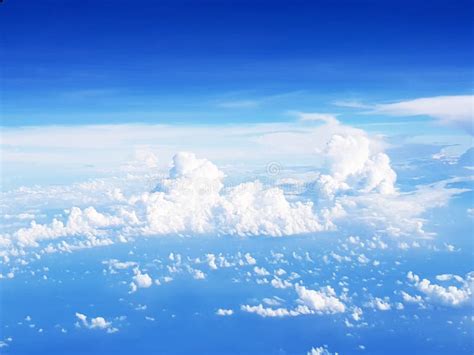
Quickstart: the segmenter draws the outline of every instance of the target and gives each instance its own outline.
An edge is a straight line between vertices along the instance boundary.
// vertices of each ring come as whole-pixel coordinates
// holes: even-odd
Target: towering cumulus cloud
[[[264,235],[277,236],[303,233],[320,230],[321,228],[313,211],[311,202],[290,202],[286,199],[282,190],[276,187],[266,188],[259,181],[244,183],[230,189],[223,189],[223,182],[224,174],[213,164],[205,159],[198,159],[193,153],[178,153],[173,160],[173,166],[170,171],[169,178],[163,180],[157,187],[155,192],[143,194],[136,203],[141,203],[145,206],[147,223],[143,228],[143,232],[147,234],[191,233],[207,233],[216,232],[221,234],[252,235]]]
[[[143,194],[133,203],[143,204],[146,211],[146,224],[143,228],[143,232],[147,234],[165,234],[185,232],[208,233],[214,229],[213,222],[214,209],[221,203],[220,193],[223,187],[223,181],[224,175],[216,166],[206,159],[199,159],[192,153],[183,152],[174,156],[173,165],[169,173],[169,178],[162,180],[153,192]]]
[[[330,175],[321,175],[318,182],[321,187],[321,191],[328,197],[332,196],[341,190],[348,190],[352,189],[367,192],[376,191],[384,194],[395,193],[395,188],[396,174],[392,169],[390,165],[390,158],[383,152],[373,153],[370,140],[364,135],[342,135],[336,134],[330,139],[324,152],[329,166]]]

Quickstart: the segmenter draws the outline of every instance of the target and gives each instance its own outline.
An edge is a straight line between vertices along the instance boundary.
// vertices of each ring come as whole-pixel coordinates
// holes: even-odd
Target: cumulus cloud
[[[307,352],[307,355],[338,355],[338,353],[333,353],[328,350],[327,346],[323,345],[325,346],[315,347],[311,348],[311,350]]]
[[[425,295],[426,301],[433,303],[437,303],[453,307],[459,307],[467,304],[472,301],[474,285],[474,272],[468,273],[465,278],[455,275],[438,275],[437,280],[440,281],[454,281],[456,285],[449,285],[445,286],[433,283],[427,279],[422,279],[417,275],[410,271],[407,275],[408,280],[413,284],[418,291]]]
[[[383,299],[376,297],[368,303],[368,307],[369,306],[380,311],[387,311],[391,309],[391,306],[389,302]]]
[[[216,315],[223,316],[229,316],[233,314],[235,312],[231,309],[224,309],[220,308],[216,311]]]
[[[243,236],[248,235],[268,235],[275,236],[296,234],[320,230],[320,226],[315,216],[312,212],[312,204],[299,202],[291,203],[286,199],[282,190],[278,188],[266,188],[258,181],[241,184],[222,192],[224,174],[213,164],[205,159],[200,159],[191,153],[178,153],[173,160],[173,166],[170,171],[169,178],[163,180],[157,187],[155,192],[144,194],[135,202],[145,204],[147,224],[144,228],[145,234],[198,233],[206,233],[215,232],[226,234]]]
[[[131,292],[135,292],[138,288],[148,288],[152,286],[153,285],[153,281],[151,277],[146,273],[143,274],[138,268],[135,268],[134,271],[135,275],[133,276],[131,284],[130,283]]]
[[[412,303],[421,304],[423,303],[423,299],[420,295],[416,295],[414,296],[407,293],[408,292],[401,291],[401,294],[404,302],[407,303]]]
[[[78,321],[75,326],[82,327],[80,326],[90,329],[100,329],[105,330],[109,333],[113,333],[118,331],[118,329],[114,327],[113,327],[111,322],[107,321],[102,317],[99,317],[91,318],[89,322],[87,315],[82,314],[77,312],[75,315],[78,320]]]
[[[474,134],[474,124],[473,117],[474,99],[474,95],[460,95],[456,96],[442,96],[422,98],[397,102],[396,103],[382,104],[375,105],[372,112],[375,113],[396,116],[411,116],[426,115],[434,118],[443,124],[449,124],[463,129],[470,134]]]
[[[262,317],[278,317],[297,316],[301,314],[297,311],[293,310],[289,310],[285,308],[277,308],[265,307],[261,304],[256,306],[242,305],[241,308],[242,311],[250,313],[254,313]]]
[[[89,207],[83,210],[77,207],[73,207],[70,212],[66,223],[55,219],[48,225],[37,224],[36,221],[32,221],[29,228],[22,228],[14,233],[13,238],[22,246],[38,246],[37,242],[46,239],[52,239],[72,235],[100,235],[100,230],[104,228],[120,225],[122,222],[120,218],[116,216],[111,216],[100,213],[93,207]]]
[[[255,182],[242,184],[230,190],[219,209],[217,216],[218,231],[219,230],[226,234],[243,236],[248,235],[264,235],[277,236],[298,234],[318,231],[323,230],[317,218],[313,211],[313,204],[310,202],[289,202],[285,196],[283,190],[276,188],[265,188],[261,182],[255,181]]]
[[[302,312],[306,313],[328,314],[339,313],[345,312],[346,307],[336,295],[335,291],[332,287],[328,286],[322,288],[319,291],[308,289],[305,286],[295,285],[295,289],[299,297],[298,301],[302,304],[304,308],[300,308]]]
[[[345,313],[346,307],[337,296],[334,289],[330,286],[322,287],[319,291],[308,289],[306,287],[296,284],[294,287],[298,297],[296,300],[297,306],[290,308],[280,307],[278,308],[266,307],[262,304],[253,306],[249,305],[242,305],[240,310],[250,313],[254,313],[262,317],[293,317],[302,315],[315,314],[319,315],[328,314]],[[264,302],[271,305],[278,305],[280,302],[273,299],[265,299]]]
[[[194,279],[199,280],[205,279],[206,277],[206,275],[202,271],[197,269],[193,269],[192,271],[192,275]]]
[[[280,279],[280,278],[275,276],[271,281],[271,285],[275,288],[283,289],[292,287],[292,283],[288,282],[290,281]]]
[[[341,190],[359,190],[362,192],[369,192],[376,191],[382,194],[390,194],[395,192],[395,188],[396,174],[391,167],[389,157],[384,153],[374,151],[374,147],[369,138],[364,135],[334,135],[329,141],[323,153],[329,167],[330,174],[320,176],[317,182],[322,192],[327,196],[332,196]]]
[[[94,196],[105,195],[108,202],[88,207],[74,207],[65,212],[66,217],[57,216],[49,223],[41,224],[33,220],[30,225],[0,236],[0,247],[4,250],[15,250],[30,247],[37,247],[43,242],[51,242],[57,238],[56,244],[45,246],[45,252],[62,251],[68,252],[80,248],[111,244],[117,240],[123,242],[142,236],[192,234],[250,236],[285,236],[359,227],[376,233],[397,236],[430,236],[424,229],[423,215],[428,208],[443,206],[452,196],[466,191],[459,188],[447,187],[454,179],[416,187],[415,191],[401,192],[396,187],[396,175],[379,139],[369,136],[366,132],[326,119],[324,124],[315,128],[315,136],[309,142],[318,142],[315,148],[316,156],[324,158],[327,168],[321,172],[316,169],[309,181],[296,180],[297,192],[293,194],[281,185],[274,186],[258,180],[225,186],[225,174],[213,162],[189,152],[182,152],[175,155],[168,173],[152,187],[142,177],[136,180],[144,186],[134,186],[130,193],[124,193],[120,187],[106,187],[96,182],[80,187],[82,197],[86,196],[85,190],[92,190]],[[213,270],[227,262],[210,255],[207,260],[208,266]],[[145,154],[143,158],[154,168],[157,163],[156,157]],[[322,119],[315,114],[304,114],[315,119]],[[33,190],[29,190],[24,194],[34,196]]]
[[[137,263],[135,262],[130,261],[122,262],[116,259],[112,259],[104,261],[102,263],[109,266],[109,270],[113,271],[114,270],[122,270],[130,268],[133,268],[137,266]]]
[[[263,267],[260,267],[256,266],[254,268],[255,275],[256,274],[260,276],[267,276],[271,274]]]

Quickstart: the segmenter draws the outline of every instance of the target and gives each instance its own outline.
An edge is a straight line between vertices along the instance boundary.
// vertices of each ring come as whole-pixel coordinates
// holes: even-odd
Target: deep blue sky
[[[3,125],[147,121],[151,122],[244,121],[289,119],[283,113],[289,110],[334,111],[330,104],[333,100],[356,99],[375,102],[427,96],[470,93],[472,89],[473,35],[472,29],[473,7],[471,1],[136,1],[69,1],[65,0],[21,1],[6,0],[0,7],[2,42]]]

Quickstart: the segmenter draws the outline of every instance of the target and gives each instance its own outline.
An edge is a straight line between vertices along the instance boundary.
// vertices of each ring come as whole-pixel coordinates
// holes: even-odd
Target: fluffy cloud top
[[[311,350],[307,352],[307,355],[332,355],[333,353],[332,353],[328,350],[326,346],[319,346],[321,347],[311,348]],[[335,354],[333,355],[338,355],[338,353],[334,353]]]
[[[146,185],[140,187],[134,186],[130,193],[125,193],[119,188],[97,183],[89,183],[82,187],[78,186],[86,198],[86,191],[90,188],[95,199],[87,199],[95,205],[86,208],[72,207],[66,214],[66,218],[55,217],[50,223],[41,224],[33,220],[30,226],[0,235],[0,255],[19,253],[24,247],[37,247],[42,242],[57,244],[47,246],[49,251],[69,251],[80,248],[112,244],[115,240],[126,241],[134,237],[157,235],[196,234],[251,236],[285,236],[348,228],[360,227],[374,232],[398,236],[425,236],[423,215],[427,208],[445,205],[451,196],[466,190],[446,187],[452,180],[418,187],[415,191],[400,193],[396,187],[396,174],[390,164],[390,158],[383,152],[381,143],[363,131],[333,121],[317,127],[317,135],[325,145],[315,148],[318,156],[323,157],[327,164],[325,174],[314,171],[310,181],[293,180],[298,192],[290,195],[283,185],[270,185],[259,180],[241,183],[235,186],[225,187],[224,174],[215,164],[188,151],[174,155],[168,174],[160,179],[154,188]],[[208,259],[210,269],[215,269],[217,264],[215,259]],[[106,203],[97,203],[97,196],[106,196]],[[26,196],[32,196],[33,192],[28,190]],[[152,166],[156,166],[155,156]]]
[[[296,284],[295,286],[295,290],[298,296],[297,300],[298,306],[292,309],[284,308],[276,308],[266,307],[261,304],[255,306],[245,305],[240,306],[242,311],[250,313],[254,313],[262,317],[291,317],[310,314],[316,314],[320,315],[325,314],[345,313],[346,307],[337,296],[334,289],[330,286],[322,287],[319,291],[308,289],[306,287]]]
[[[346,190],[353,189],[365,192],[377,191],[383,194],[395,193],[395,188],[396,174],[390,166],[390,159],[385,153],[375,152],[370,140],[366,135],[334,135],[329,141],[323,153],[328,163],[329,167],[330,175],[323,175],[319,178],[318,182],[326,196],[332,196],[340,190]]]
[[[417,275],[410,271],[407,275],[408,280],[413,283],[417,290],[426,296],[427,301],[453,307],[457,307],[465,305],[472,301],[474,285],[474,272],[468,273],[465,278],[454,275],[438,275],[437,279],[440,281],[456,281],[457,285],[456,286],[452,285],[444,286],[432,283],[429,279],[422,279]],[[411,296],[410,300],[414,300]]]
[[[105,330],[109,333],[113,333],[117,331],[118,331],[118,329],[113,327],[111,322],[107,321],[102,317],[91,318],[90,321],[89,321],[87,316],[83,314],[79,313],[74,314],[78,320],[79,321],[75,324],[79,327],[82,326],[89,329],[100,329]]]
[[[220,308],[216,311],[216,315],[223,316],[229,316],[233,314],[234,313],[232,309],[224,309]]]
[[[276,308],[276,309],[268,307],[265,307],[261,304],[260,304],[256,306],[244,305],[241,306],[241,310],[245,312],[251,313],[255,313],[260,316],[263,317],[278,317],[297,316],[301,314],[297,311],[293,310],[289,310],[285,308]]]
[[[147,234],[196,233],[217,233],[243,236],[248,235],[268,235],[275,236],[296,234],[322,230],[312,210],[312,202],[289,202],[280,188],[265,188],[262,183],[258,181],[241,184],[235,187],[224,190],[223,185],[224,174],[213,164],[205,159],[200,159],[191,153],[178,153],[173,160],[173,166],[170,171],[169,178],[163,180],[157,187],[155,192],[143,194],[133,203],[145,206],[147,223],[143,230]]]
[[[299,297],[299,300],[302,305],[308,309],[310,313],[327,314],[337,313],[341,313],[345,311],[346,307],[337,297],[335,291],[332,287],[328,286],[324,287],[320,291],[312,290],[305,288],[304,286],[296,285],[295,289]]]
[[[30,245],[36,246],[38,241],[45,239],[52,239],[63,236],[72,235],[93,235],[100,234],[99,230],[105,228],[118,225],[122,223],[121,218],[114,216],[108,216],[96,211],[94,207],[89,207],[83,210],[73,206],[69,214],[66,224],[54,218],[50,225],[42,225],[38,224],[33,220],[29,228],[21,228],[14,235],[19,244],[23,246]]]
[[[147,274],[143,274],[139,269],[135,269],[135,276],[133,277],[133,281],[137,287],[142,288],[148,288],[152,286],[153,282],[152,278]]]

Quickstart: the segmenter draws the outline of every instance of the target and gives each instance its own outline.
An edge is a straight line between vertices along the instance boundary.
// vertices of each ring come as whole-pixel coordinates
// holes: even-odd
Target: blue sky
[[[473,354],[474,307],[474,158],[472,2],[462,1],[23,1],[5,0],[0,6],[1,45],[0,240],[0,353],[4,354],[234,354]]]
[[[291,119],[285,113],[290,110],[344,112],[331,104],[340,99],[379,103],[429,96],[471,94],[472,90],[472,3],[468,1],[404,1],[400,2],[374,1],[297,1],[293,2],[241,1],[233,2],[209,1],[123,1],[79,2],[48,1],[6,1],[2,7],[3,118],[1,123],[5,126],[126,122],[167,123],[285,121]]]

